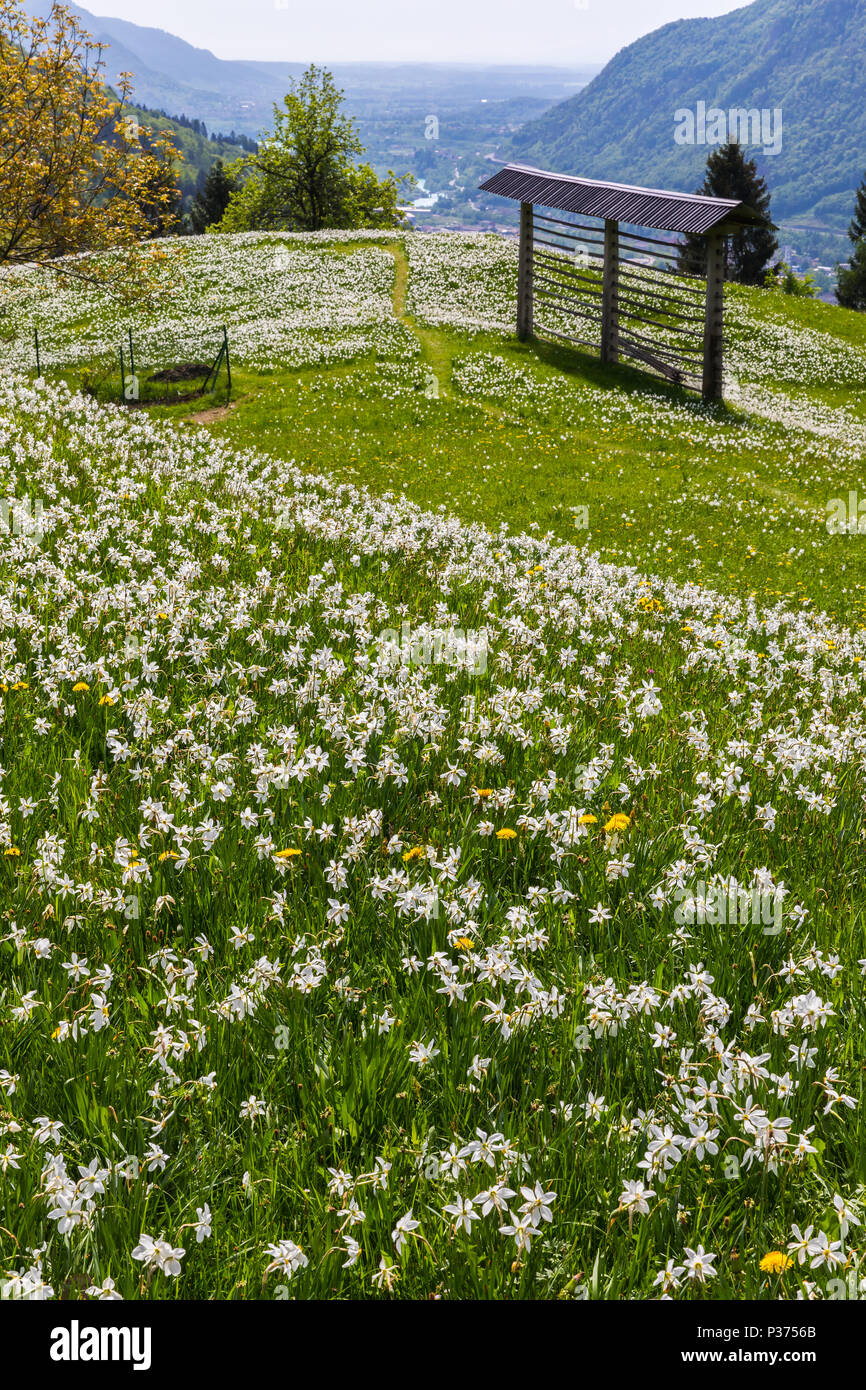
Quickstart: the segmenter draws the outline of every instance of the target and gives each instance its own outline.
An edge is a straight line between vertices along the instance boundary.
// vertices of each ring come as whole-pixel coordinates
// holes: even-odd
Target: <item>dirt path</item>
[[[442,396],[450,396],[451,372],[453,349],[446,335],[439,330],[428,325],[420,325],[407,309],[408,296],[409,263],[405,248],[401,243],[387,244],[384,249],[393,256],[395,263],[395,272],[392,296],[394,315],[401,322],[416,336],[420,345],[422,358],[436,382],[438,394]]]
[[[225,417],[236,409],[239,402],[234,400],[223,406],[209,408],[200,412],[192,413],[182,417],[183,422],[189,422],[199,424],[206,424]]]

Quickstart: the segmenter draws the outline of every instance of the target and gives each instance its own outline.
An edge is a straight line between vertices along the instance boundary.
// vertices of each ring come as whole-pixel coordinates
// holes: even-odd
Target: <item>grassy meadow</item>
[[[9,1298],[783,1299],[848,1297],[860,1290],[866,1148],[863,1124],[866,733],[866,531],[828,532],[833,500],[866,493],[866,325],[860,315],[767,292],[729,288],[726,404],[712,407],[626,367],[603,368],[594,356],[512,337],[516,249],[487,235],[245,235],[169,243],[164,301],[150,317],[32,272],[5,272],[0,285],[0,495],[7,498],[0,566],[0,1191],[0,1269]],[[227,325],[234,384],[182,404],[154,404],[153,372],[214,357]],[[136,409],[121,407],[118,350],[132,327],[140,392]],[[36,380],[32,329],[38,326],[43,376]]]

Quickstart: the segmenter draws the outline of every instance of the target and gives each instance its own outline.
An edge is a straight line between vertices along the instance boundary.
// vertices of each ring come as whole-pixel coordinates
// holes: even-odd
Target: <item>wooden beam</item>
[[[708,235],[706,248],[707,262],[702,394],[705,401],[721,400],[723,392],[723,291],[725,271],[725,255],[726,239],[722,233],[715,231]]]
[[[608,363],[618,362],[619,352],[618,309],[619,255],[619,223],[608,218],[605,222],[604,245],[601,353],[601,361]]]
[[[622,337],[619,343],[620,351],[626,355],[631,356],[651,366],[670,380],[676,383],[681,383],[683,374],[682,370],[671,365],[653,354],[648,350]]]
[[[518,272],[517,320],[517,336],[522,340],[532,336],[533,330],[533,203],[521,202]]]

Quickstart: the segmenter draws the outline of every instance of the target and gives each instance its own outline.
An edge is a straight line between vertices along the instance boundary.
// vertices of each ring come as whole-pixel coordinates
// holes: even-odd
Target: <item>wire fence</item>
[[[226,400],[230,400],[232,385],[231,360],[227,327],[224,323],[219,330],[218,343],[203,344],[201,332],[181,336],[173,334],[169,345],[160,341],[147,332],[135,334],[131,325],[127,330],[126,340],[120,344],[115,361],[119,367],[119,385],[111,386],[112,369],[109,362],[107,371],[98,375],[99,382],[108,385],[108,397],[117,392],[121,403],[127,406],[176,402],[216,393],[222,376],[225,382]],[[38,327],[33,328],[33,343],[37,376],[42,377],[42,347]],[[179,390],[182,383],[190,388],[185,392]],[[143,369],[142,364],[146,359],[149,367]]]

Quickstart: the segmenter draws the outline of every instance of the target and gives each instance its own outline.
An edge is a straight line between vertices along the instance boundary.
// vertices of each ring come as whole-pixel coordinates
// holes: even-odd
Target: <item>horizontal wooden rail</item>
[[[550,241],[536,233],[533,238],[534,244],[548,246],[559,251],[569,251],[567,248],[556,242]],[[589,250],[584,254],[600,260],[604,257],[598,252]],[[569,254],[575,254],[572,250]]]
[[[575,289],[574,293],[589,293],[602,294],[602,289],[598,282],[576,273],[570,274],[563,272],[557,272],[570,283],[584,284],[588,287],[586,291]],[[537,274],[536,280],[544,279],[546,283],[556,285],[563,290],[568,287],[560,280],[555,280],[549,277],[543,277]]]
[[[634,309],[623,309],[623,293],[620,293],[619,299],[620,309],[620,318],[637,318],[638,324],[651,324],[651,328],[663,328],[672,334],[683,334],[689,338],[696,338],[699,342],[703,342],[703,332],[695,332],[695,328],[681,328],[679,324],[664,324],[660,318],[649,318],[644,314],[635,313]]]
[[[659,313],[673,316],[684,322],[703,324],[703,317],[692,313],[687,313],[682,309],[675,307],[669,309],[663,306],[670,305],[672,297],[654,293],[644,289],[639,292],[629,284],[625,290],[620,290],[620,297],[628,296],[632,302],[643,304],[645,300],[650,301],[648,308],[653,309],[654,304],[660,306],[654,311]],[[695,307],[691,301],[674,301],[686,305],[689,310]]]
[[[552,256],[547,252],[541,251],[536,253],[535,259],[558,273],[565,275],[580,273],[575,260]],[[591,267],[583,266],[580,269],[591,269]],[[601,277],[599,273],[599,281]]]
[[[599,342],[575,337],[551,328],[542,328],[542,332],[564,340],[573,343],[593,349],[598,352]]]
[[[633,241],[655,245],[665,246],[672,249],[676,247],[677,243],[634,233],[631,233],[620,230],[620,241]]]
[[[580,317],[588,319],[592,322],[600,323],[600,320],[596,312],[592,311],[588,308],[578,308],[573,305],[567,305],[554,297],[543,293],[538,296],[546,302],[553,304],[558,311],[569,317]]]
[[[546,214],[535,212],[534,217],[534,221],[550,222],[560,226],[569,228],[572,232],[582,233],[590,233],[591,235],[598,236],[603,240],[600,227],[569,221]]]
[[[643,284],[647,283],[648,276],[669,277],[673,287],[669,290],[665,286],[664,293],[677,294],[682,293],[698,299],[703,299],[704,295],[702,290],[682,283],[683,277],[671,272],[660,270],[654,270],[649,267],[643,267],[640,272],[630,269],[625,269],[620,262],[620,273]],[[658,281],[654,282],[661,288]]]
[[[701,360],[703,356],[702,352],[678,345],[669,345],[654,338],[650,338],[634,329],[630,329],[628,334],[638,342],[658,351],[660,355],[664,355],[676,359],[683,357],[694,357]]]

